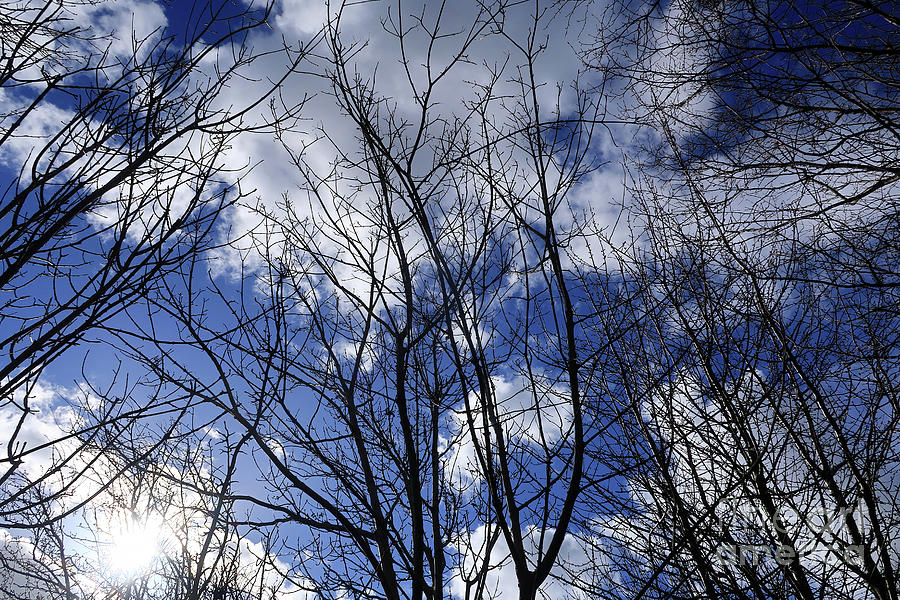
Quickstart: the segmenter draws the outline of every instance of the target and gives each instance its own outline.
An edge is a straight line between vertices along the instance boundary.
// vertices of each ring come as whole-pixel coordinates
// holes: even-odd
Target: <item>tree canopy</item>
[[[897,600],[900,562],[900,338],[900,169],[900,14],[893,2],[631,2],[323,2],[287,0],[261,5],[219,1],[9,0],[0,8],[0,599],[382,599],[387,600],[813,598]]]

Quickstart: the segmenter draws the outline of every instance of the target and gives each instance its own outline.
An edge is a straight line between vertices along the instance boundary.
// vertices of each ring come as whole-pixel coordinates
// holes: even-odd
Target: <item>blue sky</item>
[[[253,428],[236,463],[237,520],[250,508],[260,527],[238,526],[245,539],[223,540],[241,565],[266,564],[293,575],[293,583],[263,578],[284,597],[312,577],[335,585],[318,594],[339,599],[363,594],[335,584],[340,574],[368,587],[365,552],[329,531],[316,538],[298,518],[273,526],[284,514],[335,518],[318,494],[343,505],[364,529],[371,526],[359,473],[365,455],[373,461],[381,499],[396,514],[395,535],[403,551],[414,526],[402,489],[404,428],[413,427],[424,460],[440,465],[420,483],[427,504],[433,484],[455,502],[434,512],[457,517],[447,540],[446,591],[464,598],[463,572],[476,565],[496,515],[478,453],[492,432],[466,416],[487,414],[478,394],[493,391],[496,425],[511,447],[512,495],[521,505],[520,541],[532,565],[553,537],[572,467],[576,416],[566,359],[561,276],[579,317],[574,332],[581,390],[593,403],[584,415],[595,451],[649,458],[648,439],[671,451],[673,486],[693,500],[729,480],[730,430],[717,421],[733,399],[742,407],[761,405],[750,426],[754,434],[777,432],[766,386],[781,386],[782,356],[768,346],[755,309],[771,301],[799,343],[817,337],[824,313],[840,325],[857,307],[841,292],[804,313],[799,300],[819,289],[782,286],[773,275],[760,290],[748,285],[734,257],[747,257],[767,277],[794,266],[785,256],[811,241],[822,193],[793,172],[764,173],[765,188],[703,170],[766,131],[738,132],[723,145],[703,147],[704,134],[732,124],[724,116],[742,97],[723,80],[718,87],[684,73],[702,72],[715,59],[709,46],[678,43],[706,32],[683,1],[660,4],[641,40],[651,51],[641,57],[652,76],[627,88],[602,67],[607,57],[583,52],[608,14],[601,3],[573,3],[572,13],[536,2],[513,2],[486,22],[478,3],[349,2],[340,13],[340,41],[347,54],[345,75],[374,97],[372,124],[394,134],[391,150],[408,162],[410,178],[373,159],[350,112],[358,108],[331,84],[337,71],[321,28],[338,22],[336,8],[311,0],[282,0],[244,42],[259,56],[232,75],[210,109],[232,111],[277,88],[246,115],[245,123],[260,123],[294,106],[300,116],[253,133],[186,136],[169,150],[178,156],[219,149],[208,161],[217,176],[203,189],[201,204],[221,192],[228,203],[208,233],[210,249],[133,297],[104,323],[42,371],[17,439],[40,445],[81,422],[70,406],[81,401],[95,419],[108,405],[90,396],[90,387],[135,408],[152,403],[165,413],[137,424],[132,434],[158,435],[185,406],[183,451],[192,444],[206,455],[183,480],[200,486],[229,466],[224,448]],[[584,468],[600,498],[580,502],[544,591],[551,598],[577,596],[577,585],[620,585],[629,575],[600,558],[610,549],[664,546],[655,527],[666,522],[648,479],[610,477],[611,464],[598,459]],[[74,22],[109,36],[111,62],[128,59],[133,40],[174,36],[174,50],[204,16],[195,3],[130,0],[86,6],[73,12]],[[149,506],[125,476],[96,501],[83,489],[87,509],[65,522],[99,531],[103,547],[116,549],[123,531],[152,545],[173,537],[174,522],[200,536],[208,523]],[[129,193],[122,188],[74,224],[89,236],[75,248],[61,248],[75,282],[90,276],[113,247]],[[30,134],[0,148],[0,181],[11,183],[85,96],[54,94],[27,120]],[[133,220],[133,231],[160,223],[160,205],[185,210],[193,191],[189,182],[167,180],[162,160],[138,183],[132,198],[154,197]],[[408,380],[411,426],[400,419],[392,353],[407,318],[417,364]],[[34,260],[19,278],[21,298],[54,301],[54,284],[71,295],[46,261]],[[757,224],[795,209],[812,211],[785,252]],[[500,536],[488,581],[502,600],[517,594],[508,540]],[[184,87],[198,90],[235,61],[227,46],[201,60]],[[647,148],[678,159],[699,140],[695,181],[650,160]],[[107,515],[101,524],[91,508],[134,495],[143,514],[132,523]],[[853,390],[825,368],[825,392],[847,398],[848,420],[854,419]],[[543,191],[546,187],[561,255],[548,253]],[[22,471],[36,478],[54,458],[50,447],[29,457]],[[20,423],[14,404],[0,405],[0,442]],[[97,564],[87,578],[104,577],[101,554],[83,537],[74,545]],[[421,136],[411,135],[422,114],[422,89],[437,74]],[[0,319],[0,338],[21,332],[23,312]],[[0,96],[10,107],[29,99],[35,88],[24,86]],[[848,222],[879,210],[874,203],[840,213]],[[811,349],[809,369],[833,359],[836,374],[840,358]],[[838,337],[866,339],[873,331],[835,326]],[[286,47],[309,52],[289,74]],[[197,46],[201,50],[237,19],[226,18]],[[433,384],[447,394],[438,411],[426,394]],[[480,346],[487,370],[478,373],[468,344]],[[618,330],[649,315],[655,328]],[[405,269],[409,268],[413,306],[406,306]],[[223,2],[225,16],[241,12],[243,4]],[[358,419],[363,422],[362,442],[350,444]],[[763,350],[744,362],[742,344]],[[264,532],[274,532],[278,544],[263,548]],[[726,209],[709,216],[701,199]],[[448,293],[438,272],[461,286]],[[41,205],[36,194],[24,204],[26,212]],[[842,174],[823,182],[842,190]],[[816,243],[841,245],[826,232]],[[154,490],[172,496],[171,480]],[[559,118],[564,126],[534,127]],[[346,480],[335,468],[351,466]],[[797,150],[815,156],[814,144]],[[540,48],[529,65],[526,51]],[[783,468],[778,456],[766,468]]]

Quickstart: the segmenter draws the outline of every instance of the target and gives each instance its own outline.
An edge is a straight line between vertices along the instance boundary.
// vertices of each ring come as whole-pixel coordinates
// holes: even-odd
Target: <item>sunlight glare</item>
[[[141,574],[149,569],[159,552],[160,542],[160,523],[146,522],[139,522],[128,518],[113,534],[108,557],[108,565],[117,575],[133,576]]]

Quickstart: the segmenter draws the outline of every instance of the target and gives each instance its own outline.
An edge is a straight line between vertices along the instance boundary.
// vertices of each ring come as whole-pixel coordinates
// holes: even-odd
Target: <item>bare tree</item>
[[[897,94],[897,10],[887,3],[673,3],[641,7],[621,2],[605,14],[609,27],[591,60],[625,77],[623,100],[649,127],[643,154],[636,150],[632,162],[632,212],[643,225],[628,278],[637,295],[627,315],[640,335],[618,349],[622,387],[633,407],[622,421],[631,441],[622,457],[631,489],[606,525],[627,573],[622,582],[634,597],[897,598],[896,497],[896,321],[895,174]]]
[[[504,6],[481,7],[463,28],[444,24],[450,7],[439,5],[418,14],[391,11],[383,26],[395,41],[409,86],[404,98],[382,95],[375,79],[360,75],[354,60],[364,48],[344,40],[340,11],[329,21],[327,72],[334,98],[356,132],[356,146],[329,146],[334,161],[324,173],[292,135],[282,138],[306,184],[277,205],[261,203],[257,247],[265,249],[263,268],[241,279],[238,289],[208,280],[204,289],[192,275],[159,295],[157,308],[181,325],[175,340],[138,336],[157,348],[152,352],[124,334],[121,345],[168,388],[205,401],[248,436],[257,476],[267,493],[236,492],[232,497],[255,507],[258,526],[280,526],[299,568],[321,594],[434,600],[452,593],[469,599],[498,596],[492,575],[504,562],[513,564],[512,583],[523,600],[539,597],[554,578],[568,577],[567,587],[603,570],[582,563],[560,571],[565,548],[586,531],[578,513],[584,488],[601,484],[603,475],[586,462],[585,450],[600,424],[585,421],[583,395],[596,384],[577,305],[587,297],[566,248],[582,235],[567,194],[596,167],[590,152],[593,128],[605,118],[596,103],[580,89],[558,91],[575,97],[575,115],[563,114],[560,99],[546,101],[535,72],[551,12],[535,5],[522,38],[504,31]],[[441,110],[436,90],[451,81],[487,36],[510,48],[509,70],[494,69],[455,112]],[[203,353],[208,368],[200,369],[161,359],[170,347],[187,344]],[[440,43],[445,47],[420,65],[413,56]],[[327,144],[333,132],[325,129],[314,143]],[[224,327],[214,315],[227,312],[232,321]]]
[[[166,598],[190,600],[213,599],[268,599],[303,590],[304,581],[293,581],[283,564],[276,558],[270,535],[237,527],[243,516],[235,512],[231,489],[246,436],[236,438],[209,429],[208,421],[193,414],[153,425],[146,421],[105,426],[97,442],[79,450],[90,467],[62,499],[55,489],[64,478],[43,478],[41,487],[31,492],[40,499],[24,509],[20,519],[35,526],[10,531],[0,543],[0,561],[4,571],[0,586],[0,597],[12,599],[131,598],[141,599]],[[67,502],[82,506],[60,519],[54,508]],[[85,407],[84,419],[94,419],[91,408]],[[222,455],[231,457],[226,463],[219,460]],[[90,497],[87,503],[78,502],[81,497]],[[108,444],[100,445],[99,441],[108,438]]]
[[[133,30],[113,32],[101,29],[108,3],[66,2],[9,2],[0,6],[3,52],[0,145],[4,184],[0,213],[0,335],[4,359],[0,363],[0,409],[5,433],[0,468],[0,524],[2,533],[0,594],[5,598],[270,598],[283,594],[287,575],[266,544],[245,538],[227,495],[242,444],[227,437],[212,445],[201,427],[191,427],[192,398],[155,394],[160,390],[130,377],[129,366],[110,358],[109,340],[140,315],[140,301],[169,278],[181,275],[220,243],[221,215],[247,192],[240,187],[250,164],[236,164],[227,154],[236,136],[290,129],[303,102],[283,103],[275,93],[301,57],[278,44],[273,52],[253,50],[250,36],[266,23],[271,6],[247,6],[236,12],[229,2],[197,3],[182,29],[164,29],[132,20]],[[86,347],[103,356],[112,369],[94,388],[64,389],[49,384],[45,369],[87,357]],[[247,85],[250,65],[284,56],[277,78]],[[223,96],[237,80],[253,93],[238,101]],[[145,565],[113,564],[151,552]],[[230,461],[211,460],[218,443]]]
[[[246,165],[229,166],[223,155],[236,135],[289,126],[299,106],[271,105],[271,118],[261,118],[280,81],[265,82],[256,94],[238,106],[223,102],[222,93],[253,63],[266,57],[246,43],[251,33],[267,19],[269,7],[248,7],[236,14],[226,2],[198,3],[182,31],[106,32],[90,26],[90,20],[107,8],[99,4],[61,1],[44,3],[10,2],[0,6],[3,102],[0,124],[0,152],[5,172],[0,218],[0,339],[0,408],[19,412],[0,461],[0,523],[16,522],[19,494],[29,492],[13,485],[11,479],[28,456],[47,449],[26,447],[20,436],[34,408],[32,400],[43,369],[64,356],[79,361],[72,348],[104,336],[102,331],[128,325],[125,310],[164,279],[218,244],[215,228],[223,211],[244,194],[239,184]],[[113,409],[107,418],[134,418],[137,414],[117,415]],[[288,63],[281,78],[293,71]]]
[[[653,598],[897,598],[897,395],[896,10],[889,3],[695,3],[678,0],[666,4],[615,2],[602,7],[595,43],[583,46],[588,71],[555,90],[540,77],[551,24],[570,16],[570,4],[478,3],[467,16],[444,4],[387,7],[381,24],[398,65],[372,69],[367,46],[345,34],[348,6],[331,6],[316,55],[293,54],[286,76],[303,56],[341,115],[310,132],[291,127],[298,106],[275,107],[274,123],[248,124],[280,82],[271,82],[242,109],[219,110],[219,93],[255,59],[243,36],[268,15],[250,10],[237,19],[209,9],[197,33],[173,39],[152,32],[121,49],[50,61],[45,49],[64,42],[77,49],[106,47],[50,9],[10,9],[8,20],[29,21],[32,34],[9,43],[23,58],[7,78],[23,102],[5,121],[22,166],[5,199],[6,309],[8,362],[0,387],[22,416],[9,444],[1,513],[9,524],[32,529],[30,547],[54,556],[44,569],[19,554],[9,564],[69,597],[80,571],[71,546],[90,543],[65,526],[89,509],[184,517],[176,554],[161,552],[151,571],[101,592],[136,597],[267,597],[292,589],[319,596],[423,600],[579,596]],[[123,363],[110,384],[83,388],[84,400],[66,435],[26,450],[15,439],[37,402],[41,370],[90,333],[99,334]],[[230,139],[249,130],[275,134],[301,183],[278,199],[251,197],[220,162]],[[626,242],[604,229],[583,196],[605,161],[609,132],[626,154]],[[232,279],[213,276],[205,255],[218,214],[237,199],[259,223],[240,243],[253,256]],[[63,125],[31,148],[28,125],[48,105],[68,110]],[[220,71],[206,68],[209,47],[236,49]],[[49,467],[35,478],[25,461],[53,448]],[[250,547],[258,549],[257,571],[237,567]]]

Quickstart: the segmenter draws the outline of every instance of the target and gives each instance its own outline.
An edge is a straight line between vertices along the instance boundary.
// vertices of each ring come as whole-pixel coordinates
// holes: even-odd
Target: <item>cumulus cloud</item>
[[[687,527],[692,531],[692,540],[709,561],[749,586],[737,561],[755,560],[760,569],[777,569],[774,552],[789,546],[792,560],[798,560],[810,577],[827,569],[830,585],[847,590],[859,589],[860,581],[852,565],[858,559],[848,524],[851,518],[866,536],[868,507],[862,501],[852,506],[842,506],[821,490],[821,480],[804,458],[775,412],[784,409],[774,405],[763,391],[764,374],[750,371],[726,392],[730,397],[727,406],[722,398],[709,392],[697,376],[683,372],[669,385],[663,386],[642,405],[642,415],[655,441],[667,452],[669,483],[651,476],[626,481],[630,511],[596,516],[592,522],[597,535],[620,543],[631,560],[643,561],[645,568],[655,568],[661,559],[693,563],[687,546],[671,547],[672,528]],[[757,468],[766,474],[768,492],[776,504],[774,513],[746,482]],[[672,511],[676,498],[690,510],[689,522],[680,524]],[[752,441],[737,436],[733,425],[737,418]],[[752,448],[762,449],[755,464],[747,456]],[[779,402],[790,403],[795,399],[782,398]],[[742,410],[738,416],[727,411]]]
[[[276,25],[286,33],[304,37],[319,32],[326,24],[329,17],[327,0],[283,0],[280,4],[281,11],[276,18]]]
[[[550,449],[559,444],[572,428],[572,408],[570,399],[563,386],[529,380],[523,376],[506,377],[494,376],[491,380],[494,401],[492,410],[496,411],[497,422],[502,428],[508,443],[512,443],[512,451],[519,444]],[[477,453],[479,447],[483,449],[488,438],[485,434],[483,419],[488,412],[476,393],[472,392],[469,399],[469,410],[464,406],[459,407],[451,416],[449,426],[451,437],[444,440],[446,452],[445,476],[460,489],[468,489],[472,483],[478,483],[483,476]],[[475,428],[469,428],[468,422],[471,417]],[[495,422],[489,419],[489,427],[493,428]]]
[[[458,540],[459,561],[450,581],[450,590],[454,597],[461,599],[470,598],[476,589],[482,586],[482,597],[494,600],[512,600],[519,597],[517,578],[509,549],[502,535],[497,536],[497,528],[481,525],[471,531],[463,534]],[[596,588],[596,583],[609,573],[608,567],[598,550],[599,546],[589,537],[582,538],[574,534],[567,534],[560,549],[558,558],[548,577],[538,590],[538,598],[550,600],[582,599],[591,597],[590,591]],[[526,552],[532,562],[543,551],[554,533],[553,529],[542,530],[535,526],[528,526],[523,537]]]
[[[30,600],[63,595],[62,582],[68,580],[72,592],[84,597],[109,594],[140,581],[153,597],[167,597],[172,583],[195,575],[203,585],[222,585],[273,600],[309,600],[315,596],[313,585],[293,570],[295,566],[282,560],[264,538],[255,539],[215,518],[221,482],[215,478],[208,453],[177,446],[153,453],[152,464],[128,467],[126,455],[112,454],[97,447],[83,445],[79,438],[69,435],[83,423],[73,407],[79,404],[97,407],[97,400],[78,387],[71,389],[36,383],[28,393],[26,418],[19,424],[24,391],[0,409],[0,438],[10,439],[15,428],[18,451],[44,446],[40,451],[25,454],[15,476],[0,488],[1,498],[9,507],[9,495],[38,482],[44,496],[66,490],[56,501],[36,508],[45,511],[30,518],[56,520],[34,530],[0,529],[0,560],[6,568],[0,578],[0,588]]]
[[[536,24],[531,5],[512,6],[474,38],[462,60],[445,73],[441,71],[455,58],[477,14],[478,5],[462,4],[440,14],[442,31],[447,32],[430,46],[426,29],[435,25],[440,8],[436,5],[388,7],[375,3],[352,3],[342,8],[340,33],[346,46],[355,48],[347,71],[371,89],[373,99],[384,99],[378,110],[379,127],[402,122],[416,124],[420,116],[420,94],[429,76],[443,73],[431,96],[428,130],[423,139],[412,171],[424,175],[443,150],[434,138],[444,126],[462,136],[469,129],[476,139],[480,134],[480,117],[472,113],[492,76],[495,100],[486,105],[489,135],[503,141],[508,133],[522,125],[519,78],[525,76],[514,41],[527,37],[528,28],[537,27],[545,47],[534,65],[542,116],[569,116],[575,108],[576,95],[572,82],[582,76],[580,63],[563,33],[567,25],[564,19],[549,19],[546,12]],[[280,91],[286,98],[309,98],[303,113],[308,118],[298,130],[282,132],[281,141],[261,136],[246,136],[235,142],[228,154],[229,165],[256,164],[254,170],[243,179],[244,187],[254,193],[230,214],[226,236],[241,241],[216,255],[217,273],[236,273],[250,265],[261,265],[254,251],[277,248],[286,241],[283,234],[264,229],[275,220],[288,228],[317,217],[323,209],[340,218],[343,235],[366,236],[353,222],[354,212],[334,208],[341,200],[361,209],[377,206],[378,198],[366,198],[366,187],[350,183],[356,180],[367,181],[370,174],[341,160],[359,161],[362,155],[355,124],[338,106],[327,78],[296,75],[284,82]],[[255,40],[259,48],[279,41],[282,34],[309,38],[327,18],[324,2],[295,0],[280,5],[273,35]],[[446,186],[447,175],[438,170],[431,179],[445,178],[441,185],[423,181],[423,191],[435,184],[434,193],[427,198],[430,216],[440,231],[459,196],[474,190],[449,190]],[[604,213],[610,198],[603,190],[585,190],[580,199]],[[520,167],[512,180],[520,193],[534,183],[534,173]],[[503,142],[503,150],[522,167],[529,163],[521,145]],[[400,60],[400,42],[385,30],[403,24],[407,62]],[[303,163],[312,184],[287,158],[282,140]],[[407,247],[422,247],[421,232],[411,226]],[[241,98],[247,91],[236,83],[228,97]],[[451,256],[464,248],[450,247],[456,241],[451,234],[447,250]],[[509,37],[493,32],[501,20]],[[275,69],[274,61],[261,61],[261,70]],[[404,194],[398,194],[392,209],[402,208]],[[427,47],[430,67],[420,57]],[[517,202],[517,210],[524,211],[529,202]],[[406,129],[392,144],[397,150]],[[538,219],[538,213],[523,216],[530,220]],[[342,176],[347,178],[342,185],[334,183]],[[553,176],[554,163],[546,165]],[[328,228],[322,220],[313,225]],[[482,61],[475,57],[499,57]],[[447,239],[438,234],[440,245]]]
[[[92,34],[105,37],[113,57],[128,58],[134,55],[135,46],[147,51],[154,41],[161,36],[168,22],[162,7],[159,3],[151,0],[104,0],[99,2],[72,3],[73,11],[73,22]]]
[[[676,135],[683,136],[688,135],[710,117],[715,104],[715,97],[706,86],[704,73],[710,59],[707,46],[703,42],[712,24],[697,18],[696,10],[689,0],[673,0],[666,7],[662,15],[656,18],[652,24],[652,50],[643,69],[651,76],[639,85],[638,92],[642,100],[646,105],[660,108],[666,117],[673,117],[669,124]],[[690,39],[695,43],[685,43]]]
[[[6,440],[0,450],[3,459],[1,475],[9,476],[0,490],[0,501],[8,502],[31,489],[33,482],[42,482],[41,493],[55,497],[56,510],[62,511],[83,501],[96,492],[100,485],[97,473],[103,466],[97,463],[97,453],[85,447],[75,434],[82,425],[81,417],[74,407],[91,405],[97,401],[88,390],[77,387],[69,388],[38,382],[16,389],[11,401],[0,406],[0,439]]]

